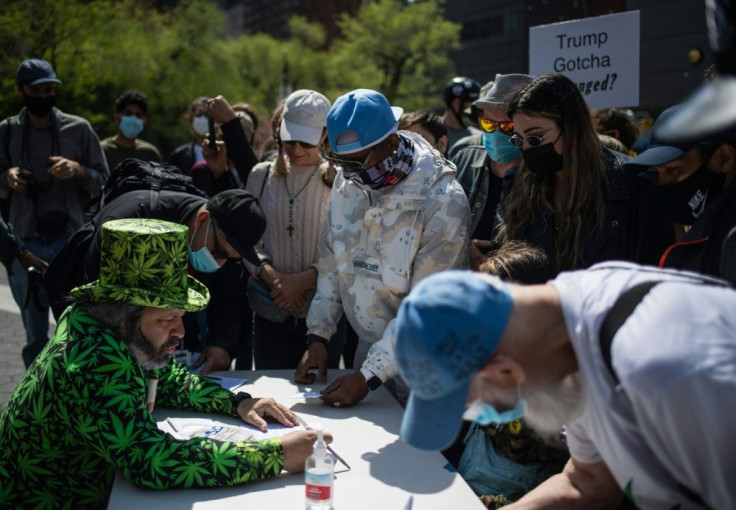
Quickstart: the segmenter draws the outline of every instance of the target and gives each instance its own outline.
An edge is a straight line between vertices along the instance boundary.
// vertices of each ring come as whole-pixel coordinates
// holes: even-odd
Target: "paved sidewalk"
[[[0,410],[7,404],[18,382],[25,371],[21,356],[21,351],[26,342],[24,329],[17,305],[13,299],[8,284],[5,268],[0,265]],[[54,330],[50,328],[50,336]]]

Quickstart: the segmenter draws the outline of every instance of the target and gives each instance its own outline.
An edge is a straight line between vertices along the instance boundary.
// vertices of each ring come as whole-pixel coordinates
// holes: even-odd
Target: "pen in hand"
[[[347,464],[343,458],[338,455],[330,445],[326,445],[326,449],[339,461],[346,466],[349,471],[352,468]],[[311,430],[311,429],[307,424],[301,417],[297,416],[298,423],[306,429]]]

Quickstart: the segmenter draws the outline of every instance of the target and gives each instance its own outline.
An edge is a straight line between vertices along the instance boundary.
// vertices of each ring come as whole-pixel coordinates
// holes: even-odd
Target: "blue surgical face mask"
[[[469,421],[473,421],[481,425],[488,425],[492,423],[505,424],[519,419],[523,417],[526,411],[526,401],[521,396],[520,386],[517,385],[517,392],[519,395],[517,402],[513,408],[502,412],[497,411],[494,406],[478,398],[467,408],[463,415],[463,419]],[[481,382],[478,380],[479,396]]]
[[[200,136],[204,137],[209,131],[209,123],[207,115],[198,115],[193,118],[192,123],[192,127],[195,133]]]
[[[137,138],[139,134],[143,131],[144,127],[143,120],[135,116],[121,116],[119,123],[119,128],[121,132],[125,137],[129,139],[133,139]]]
[[[492,133],[483,133],[482,138],[483,144],[491,160],[500,163],[508,163],[513,161],[522,157],[521,150],[509,143],[510,136],[505,134],[498,129]]]
[[[491,404],[478,400],[473,402],[463,415],[463,420],[474,421],[481,425],[488,425],[492,423],[505,424],[519,419],[524,416],[526,409],[526,401],[523,399],[519,399],[513,408],[499,413]]]
[[[190,241],[188,248],[189,259],[192,266],[196,271],[204,273],[213,273],[219,270],[220,266],[205,244],[201,249],[193,252]],[[205,238],[206,240],[209,229],[209,221],[205,233]]]

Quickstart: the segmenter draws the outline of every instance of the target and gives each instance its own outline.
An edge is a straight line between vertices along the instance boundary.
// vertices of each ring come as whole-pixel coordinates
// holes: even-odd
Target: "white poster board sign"
[[[640,12],[636,10],[615,14],[534,27],[530,28],[529,45],[530,56],[529,65],[530,75],[535,76],[552,73],[563,74],[575,82],[591,108],[621,107],[639,106]]]

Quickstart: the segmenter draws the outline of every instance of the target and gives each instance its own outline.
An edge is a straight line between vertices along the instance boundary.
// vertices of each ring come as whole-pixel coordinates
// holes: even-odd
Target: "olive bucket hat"
[[[101,227],[100,270],[99,279],[91,283],[72,289],[71,294],[75,298],[96,302],[116,302],[140,306],[195,311],[203,310],[209,302],[209,292],[205,286],[187,273],[188,263],[188,228],[182,225],[160,220],[136,218],[108,221]]]

